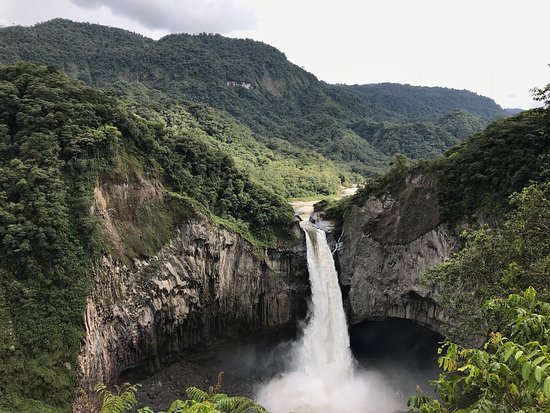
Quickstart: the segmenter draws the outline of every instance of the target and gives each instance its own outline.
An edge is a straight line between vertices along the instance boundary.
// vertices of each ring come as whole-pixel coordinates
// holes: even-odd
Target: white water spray
[[[383,383],[378,375],[357,372],[349,346],[349,338],[336,269],[324,232],[315,228],[309,221],[303,221],[299,224],[306,234],[307,259],[310,278],[312,302],[309,311],[309,321],[304,330],[302,338],[297,342],[292,355],[292,369],[272,380],[261,388],[256,396],[258,402],[274,413],[339,413],[350,412],[377,413],[392,412],[399,406],[391,392]]]

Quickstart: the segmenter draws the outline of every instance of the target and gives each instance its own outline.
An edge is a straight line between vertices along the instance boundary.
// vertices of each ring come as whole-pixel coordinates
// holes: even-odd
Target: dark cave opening
[[[428,328],[409,320],[397,319],[390,319],[382,321],[367,321],[350,327],[350,342],[352,353],[362,368],[379,372],[390,384],[393,389],[405,398],[415,395],[417,385],[426,393],[431,394],[432,390],[429,381],[437,378],[440,372],[437,364],[438,356],[437,351],[440,344],[444,339],[442,335]]]

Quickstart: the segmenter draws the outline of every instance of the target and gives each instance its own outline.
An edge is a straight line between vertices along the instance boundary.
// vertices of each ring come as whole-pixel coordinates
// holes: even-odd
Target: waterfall
[[[345,379],[353,373],[353,359],[349,347],[349,338],[347,326],[337,274],[333,258],[324,233],[308,221],[303,221],[299,224],[306,234],[307,259],[310,278],[312,303],[309,323],[305,327],[302,340],[299,347],[298,367],[303,371],[313,376],[320,376],[328,373],[338,379]]]
[[[381,413],[394,411],[398,404],[394,402],[390,391],[381,381],[378,376],[357,371],[349,346],[349,336],[335,264],[324,232],[318,229],[310,221],[303,221],[299,224],[306,234],[307,260],[311,286],[311,303],[309,307],[309,318],[300,340],[295,343],[292,351],[289,370],[273,379],[258,390],[256,397],[257,401],[273,413],[341,413],[353,411],[367,413]]]

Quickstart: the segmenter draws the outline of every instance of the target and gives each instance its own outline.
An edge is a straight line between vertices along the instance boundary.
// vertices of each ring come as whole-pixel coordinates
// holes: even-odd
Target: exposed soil
[[[314,211],[314,205],[320,201],[318,198],[318,200],[300,201],[289,202],[292,207],[295,215],[300,217],[303,220],[309,220],[309,218]],[[343,188],[335,199],[339,199],[353,195],[357,192],[358,188],[357,185],[349,188]]]

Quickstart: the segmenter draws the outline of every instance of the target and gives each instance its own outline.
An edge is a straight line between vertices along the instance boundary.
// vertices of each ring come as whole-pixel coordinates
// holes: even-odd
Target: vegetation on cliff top
[[[539,182],[548,178],[548,167],[550,156],[550,130],[545,122],[548,115],[548,110],[531,110],[512,117],[495,121],[482,132],[476,134],[445,152],[442,157],[429,161],[411,162],[401,155],[395,156],[391,170],[386,174],[368,181],[349,202],[360,206],[370,197],[386,193],[396,196],[405,189],[407,179],[422,174],[434,182],[434,193],[438,196],[440,213],[439,221],[453,223],[470,218],[474,215],[481,216],[485,215],[502,217],[508,209],[508,196],[515,192],[520,191],[532,181]]]

